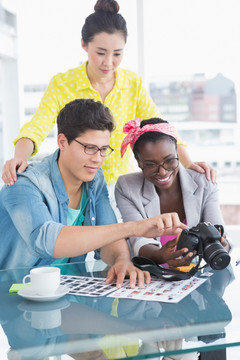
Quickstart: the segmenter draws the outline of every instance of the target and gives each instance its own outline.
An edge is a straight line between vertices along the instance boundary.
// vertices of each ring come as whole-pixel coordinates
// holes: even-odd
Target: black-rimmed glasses
[[[167,171],[172,171],[176,169],[179,165],[179,158],[177,157],[175,158],[169,158],[162,163],[160,164],[158,164],[150,162],[143,163],[142,168],[145,170],[150,171],[154,173],[158,173],[161,166],[162,167]]]
[[[100,151],[100,155],[103,157],[106,157],[110,155],[114,150],[114,149],[109,146],[110,145],[104,146],[100,148],[98,146],[90,144],[86,144],[82,143],[79,141],[75,139],[73,139],[74,141],[78,143],[84,147],[84,152],[89,155],[93,155]]]

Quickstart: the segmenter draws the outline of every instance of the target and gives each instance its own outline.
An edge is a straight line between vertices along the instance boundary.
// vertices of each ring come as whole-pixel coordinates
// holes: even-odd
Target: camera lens
[[[212,269],[217,270],[221,270],[225,268],[229,265],[230,261],[230,257],[227,251],[223,248],[221,244],[217,242],[215,242],[206,246],[204,250],[204,260],[210,265]]]
[[[210,265],[213,269],[217,270],[221,270],[225,268],[229,265],[230,261],[230,256],[227,254],[218,254],[218,255],[214,257],[215,258],[211,261]]]

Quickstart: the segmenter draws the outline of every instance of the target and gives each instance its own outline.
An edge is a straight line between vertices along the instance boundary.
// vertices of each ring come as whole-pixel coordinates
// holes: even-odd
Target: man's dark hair
[[[156,142],[160,140],[165,139],[174,143],[177,148],[177,142],[175,138],[169,135],[162,133],[153,131],[149,131],[141,135],[135,143],[133,148],[133,152],[136,159],[138,159],[138,154],[139,150],[143,144],[150,142]],[[160,118],[152,118],[150,119],[141,121],[140,125],[140,129],[146,125],[153,124],[165,123],[169,123],[168,122]]]
[[[77,99],[73,101],[65,105],[65,106],[59,113],[57,118],[58,134],[63,133],[66,137],[69,143],[74,139],[88,130],[98,130],[102,131],[107,130],[111,133],[114,129],[114,122],[113,117],[109,109],[105,106],[99,101],[95,101],[92,99]]]

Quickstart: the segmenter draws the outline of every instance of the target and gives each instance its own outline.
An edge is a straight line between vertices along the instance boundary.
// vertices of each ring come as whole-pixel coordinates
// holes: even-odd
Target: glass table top
[[[235,248],[231,255],[231,263],[229,267],[220,271],[214,271],[208,267],[204,270],[213,273],[207,280],[189,295],[179,302],[174,304],[130,299],[116,299],[108,297],[94,297],[66,295],[57,300],[49,302],[34,302],[24,299],[17,294],[9,294],[9,288],[14,283],[21,283],[23,277],[31,270],[26,268],[0,271],[0,360],[27,360],[44,359],[49,356],[59,356],[63,354],[68,354],[74,359],[120,359],[124,358],[137,359],[151,358],[169,355],[174,356],[182,354],[184,359],[197,359],[197,352],[222,350],[228,347],[240,345],[240,321],[239,292],[240,265],[236,265],[236,261],[240,258],[240,248]],[[83,263],[67,264],[59,265],[62,274],[106,277],[106,265],[100,261],[96,262],[88,262],[86,268]]]

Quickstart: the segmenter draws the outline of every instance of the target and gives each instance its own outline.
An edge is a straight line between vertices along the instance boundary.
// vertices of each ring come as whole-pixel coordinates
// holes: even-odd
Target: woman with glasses
[[[108,184],[115,184],[118,176],[127,173],[131,167],[129,151],[122,160],[120,156],[120,146],[124,136],[122,129],[124,124],[135,117],[148,118],[160,116],[155,104],[147,93],[142,80],[137,74],[119,67],[123,57],[128,34],[126,21],[119,12],[119,4],[114,0],[98,0],[94,8],[95,12],[88,16],[82,29],[82,38],[81,45],[87,55],[87,61],[80,66],[63,73],[59,73],[52,78],[44,94],[38,109],[32,119],[23,126],[14,142],[15,146],[15,153],[14,158],[6,162],[3,171],[2,180],[8,185],[12,185],[16,180],[16,169],[20,173],[26,169],[28,158],[37,153],[41,143],[52,129],[59,112],[68,102],[78,98],[90,98],[103,103],[110,109],[114,117],[116,128],[111,137],[111,145],[115,150],[111,157],[105,161],[103,166],[104,174]],[[185,167],[190,167],[197,171],[206,172],[206,177],[215,181],[215,171],[205,163],[192,163],[181,141],[179,141],[179,154]]]
[[[125,125],[123,130],[127,135],[124,140],[121,147],[121,155],[124,155],[128,145],[132,148],[136,160],[141,171],[121,176],[119,178],[116,185],[115,193],[117,205],[121,213],[123,221],[129,221],[145,219],[158,214],[162,214],[170,212],[174,212],[178,214],[180,221],[191,227],[196,225],[200,222],[207,221],[213,224],[223,224],[223,221],[218,200],[218,192],[217,185],[207,181],[205,176],[192,170],[186,169],[180,164],[177,149],[177,135],[174,127],[167,122],[159,118],[152,118],[152,119],[140,121],[140,119],[131,120]],[[176,259],[172,259],[177,240],[175,236],[171,236],[166,234],[160,238],[147,239],[143,237],[138,238],[134,237],[130,237],[130,242],[134,255],[138,255],[153,259],[156,263],[163,263],[168,262],[171,266],[176,266]],[[191,257],[194,254],[187,254]]]

